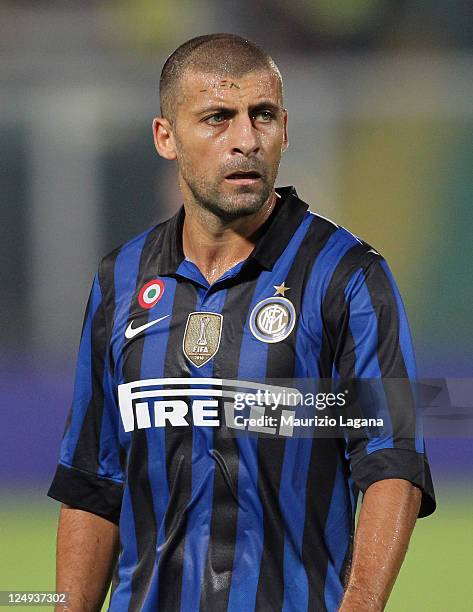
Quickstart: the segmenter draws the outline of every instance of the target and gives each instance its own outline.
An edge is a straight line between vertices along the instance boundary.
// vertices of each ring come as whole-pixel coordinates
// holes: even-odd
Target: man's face
[[[181,186],[190,190],[196,202],[221,218],[229,220],[257,212],[268,199],[272,191],[278,171],[282,151],[287,145],[287,114],[283,107],[277,75],[270,71],[263,70],[248,73],[240,78],[225,78],[210,74],[185,72],[181,82],[181,95],[177,106],[174,127],[174,135]]]

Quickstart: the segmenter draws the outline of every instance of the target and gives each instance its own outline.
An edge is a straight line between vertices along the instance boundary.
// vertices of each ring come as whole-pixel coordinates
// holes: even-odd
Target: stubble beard
[[[203,209],[211,213],[223,221],[228,222],[257,213],[268,200],[272,192],[280,163],[270,169],[270,174],[262,173],[258,185],[244,185],[226,186],[224,175],[220,175],[211,182],[208,177],[200,175],[193,171],[185,156],[181,154],[179,161],[179,170],[181,177],[191,193],[196,204]]]

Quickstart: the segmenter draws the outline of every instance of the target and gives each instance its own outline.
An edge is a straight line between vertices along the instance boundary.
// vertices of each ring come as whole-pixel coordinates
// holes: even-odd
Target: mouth
[[[241,171],[237,171],[230,174],[225,177],[225,180],[233,183],[234,184],[244,185],[251,184],[255,183],[261,179],[261,175],[256,171],[249,171],[245,172]]]

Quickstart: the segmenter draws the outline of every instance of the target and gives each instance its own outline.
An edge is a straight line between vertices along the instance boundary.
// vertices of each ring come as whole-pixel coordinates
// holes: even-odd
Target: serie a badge
[[[222,314],[209,312],[193,312],[188,315],[183,341],[183,352],[187,359],[197,367],[201,367],[211,359],[217,352],[219,348],[221,336],[223,318]]]

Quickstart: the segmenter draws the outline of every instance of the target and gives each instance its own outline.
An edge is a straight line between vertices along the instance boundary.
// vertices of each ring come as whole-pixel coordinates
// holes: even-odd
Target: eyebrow
[[[276,114],[282,110],[282,106],[280,106],[270,101],[266,101],[262,101],[257,103],[249,106],[249,112],[252,113],[262,110],[270,110]],[[219,104],[215,104],[195,111],[195,115],[202,115],[213,112],[225,112],[234,113],[236,112],[235,108],[225,104],[217,105]]]
[[[270,110],[276,113],[283,109],[282,108],[282,107],[270,101],[263,101],[255,105],[250,106],[250,111],[253,112],[259,110]]]

